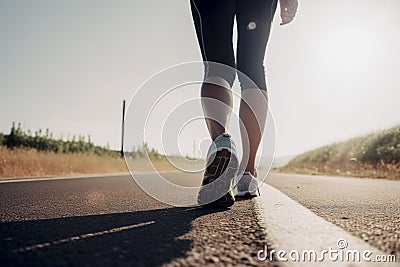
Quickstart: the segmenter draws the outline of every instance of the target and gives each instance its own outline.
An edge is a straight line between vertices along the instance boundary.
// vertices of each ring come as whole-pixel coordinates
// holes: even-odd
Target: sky
[[[149,104],[174,86],[187,82],[198,82],[201,75],[201,58],[192,22],[188,0],[167,0],[110,1],[100,0],[66,1],[39,0],[31,1],[0,1],[0,132],[8,133],[13,121],[22,123],[24,129],[36,130],[49,128],[56,136],[90,135],[92,140],[99,145],[109,144],[111,148],[119,149],[120,141],[121,105],[123,98],[130,102],[134,94],[141,95],[140,101]],[[264,137],[273,139],[276,144],[276,156],[295,155],[320,146],[400,124],[399,100],[400,96],[400,15],[400,2],[396,0],[375,1],[371,0],[301,1],[295,22],[280,27],[279,8],[276,14],[265,60],[270,98],[270,106],[274,121]],[[199,84],[195,83],[184,87],[162,100],[158,112],[140,115],[140,105],[130,106],[127,115],[127,142],[130,146],[143,143],[141,125],[137,119],[151,118],[145,138],[149,144],[160,150],[162,146],[176,143],[183,154],[193,155],[193,144],[205,146],[207,134],[204,122],[197,118],[185,128],[176,124],[191,116],[201,115],[198,102]],[[171,126],[161,134],[167,139],[159,143],[160,129],[167,118]],[[237,127],[231,123],[233,136],[237,135]],[[180,134],[171,130],[183,128]],[[199,63],[182,65],[183,63],[195,61]],[[184,105],[185,99],[195,101]],[[237,83],[233,89],[239,93]],[[162,70],[179,64],[159,74]],[[183,110],[173,111],[177,106]],[[271,138],[271,132],[275,132],[275,137]]]

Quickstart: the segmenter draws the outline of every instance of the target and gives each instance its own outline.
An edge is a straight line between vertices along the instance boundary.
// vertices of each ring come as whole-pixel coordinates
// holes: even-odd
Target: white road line
[[[281,256],[289,260],[286,262],[278,261],[279,265],[286,266],[387,266],[400,266],[398,263],[389,263],[367,262],[362,260],[362,256],[363,252],[368,250],[372,252],[371,259],[375,259],[375,255],[389,255],[347,232],[341,228],[331,223],[326,221],[278,190],[267,184],[263,184],[260,189],[261,193],[261,197],[256,198],[259,210],[259,218],[262,224],[265,228],[266,234],[271,240],[272,244],[276,250],[273,258],[277,259],[277,253],[280,249],[288,253]],[[357,262],[341,260],[334,261],[330,260],[329,255],[325,253],[323,262],[313,262],[309,261],[295,262],[290,259],[289,253],[294,250],[301,254],[305,251],[314,250],[320,259],[323,251],[330,248],[344,252],[352,250],[358,250],[361,254],[361,261]],[[339,249],[338,244],[339,239],[347,241],[348,246],[344,249]],[[293,258],[296,258],[296,252],[293,252]],[[263,251],[260,251],[260,256],[264,256]],[[349,259],[354,259],[351,255]],[[263,247],[259,250],[265,250]]]
[[[130,174],[129,172],[126,172],[122,173],[117,173],[95,174],[82,175],[72,176],[59,176],[51,177],[29,178],[20,178],[12,179],[0,180],[0,184],[7,183],[29,182],[44,181],[66,180],[73,179],[80,179],[95,178],[114,177],[125,176],[129,176]],[[154,174],[154,172],[136,172],[133,174],[141,175],[150,174]],[[173,173],[176,171],[165,171],[161,173]]]

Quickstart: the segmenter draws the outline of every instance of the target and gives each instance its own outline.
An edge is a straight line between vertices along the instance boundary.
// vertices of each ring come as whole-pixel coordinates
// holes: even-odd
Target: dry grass
[[[205,163],[202,159],[196,162],[192,162],[184,158],[180,158],[172,157],[171,162],[166,159],[156,160],[153,159],[150,161],[146,159],[128,159],[129,167],[135,171],[133,172],[151,171],[155,170],[160,171],[192,171],[196,170],[203,169]]]
[[[34,149],[9,149],[0,145],[0,179],[20,177],[39,177],[65,175],[88,174],[127,172],[128,170],[124,159],[116,157],[79,154],[68,154],[48,152],[40,152]],[[143,159],[133,159],[134,171],[153,171],[153,167],[159,171],[172,171],[177,169],[166,160],[152,160],[153,166]]]
[[[126,165],[122,159],[118,158],[91,155],[77,154],[57,154],[50,152],[40,152],[34,149],[9,149],[0,145],[0,177],[29,177],[63,175],[85,174],[90,173],[100,173],[123,172],[127,171]]]
[[[400,164],[384,164],[383,162],[375,165],[363,163],[355,161],[346,161],[342,162],[314,162],[296,163],[292,163],[275,171],[284,172],[299,173],[303,174],[324,175],[346,176],[355,177],[383,178],[395,180],[400,180]]]

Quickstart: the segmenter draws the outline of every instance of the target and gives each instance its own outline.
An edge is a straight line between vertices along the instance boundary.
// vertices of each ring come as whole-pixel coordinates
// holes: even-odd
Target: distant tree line
[[[112,150],[108,147],[96,146],[91,140],[90,136],[86,137],[82,135],[74,136],[71,139],[65,140],[63,138],[55,139],[49,129],[35,131],[33,134],[30,130],[24,131],[22,128],[20,123],[17,124],[13,123],[9,134],[4,134],[0,133],[0,144],[11,149],[16,148],[32,148],[37,150],[58,153],[82,153],[99,155],[104,156],[119,156],[121,152]],[[162,155],[158,153],[155,149],[151,149],[145,144],[141,147],[134,148],[131,152],[126,152],[130,156],[134,158],[142,158],[146,156],[146,151],[150,158],[157,159],[162,158]]]
[[[153,148],[149,148],[147,143],[142,144],[144,145],[138,147],[134,147],[131,152],[125,152],[125,155],[131,157],[135,159],[140,158],[144,158],[148,157],[151,159],[162,159],[164,156],[159,153],[158,152],[158,151]]]

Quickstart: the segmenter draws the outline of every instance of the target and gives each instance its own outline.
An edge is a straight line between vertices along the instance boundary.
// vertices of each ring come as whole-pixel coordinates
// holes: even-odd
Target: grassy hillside
[[[285,167],[281,168],[281,171],[285,171],[301,173],[326,174],[366,177],[383,178],[400,179],[400,125],[392,128],[374,133],[364,136],[351,139],[347,141],[328,145],[305,153],[298,156],[291,160]]]

